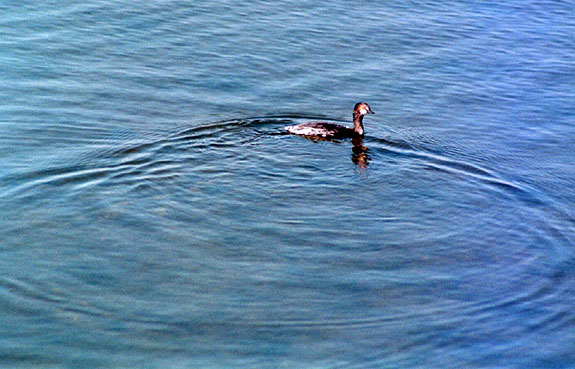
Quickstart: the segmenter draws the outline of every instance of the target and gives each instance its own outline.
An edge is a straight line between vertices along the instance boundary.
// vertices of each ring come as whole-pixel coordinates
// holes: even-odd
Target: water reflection
[[[363,145],[363,137],[356,137],[352,139],[352,154],[351,159],[353,163],[361,169],[365,169],[369,163],[370,158],[369,153],[369,149]]]
[[[366,146],[363,146],[363,137],[355,137],[351,139],[352,147],[352,152],[351,159],[353,163],[361,169],[365,169],[369,163],[370,159],[369,150]],[[341,139],[328,138],[324,137],[310,136],[299,136],[309,140],[315,143],[317,143],[321,141],[325,141],[337,143],[341,142]],[[291,134],[282,132],[278,135],[289,135]],[[272,133],[273,136],[279,133]]]

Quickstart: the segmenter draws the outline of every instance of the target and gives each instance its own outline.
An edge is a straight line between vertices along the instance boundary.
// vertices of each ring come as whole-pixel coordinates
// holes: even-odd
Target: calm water
[[[207,2],[160,1],[134,2],[119,0],[72,4],[64,0],[0,5],[0,368],[575,368],[575,3],[560,1],[456,2],[359,2],[352,5],[339,1]],[[362,142],[318,141],[282,134],[284,126],[317,119],[347,124],[356,101],[367,101],[377,115],[365,117],[366,135]]]

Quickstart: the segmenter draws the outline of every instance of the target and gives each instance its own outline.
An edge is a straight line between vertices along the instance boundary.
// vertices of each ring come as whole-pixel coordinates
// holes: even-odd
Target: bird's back
[[[355,132],[352,129],[344,126],[331,123],[323,122],[312,122],[286,127],[286,130],[291,133],[305,136],[328,137],[353,137]]]

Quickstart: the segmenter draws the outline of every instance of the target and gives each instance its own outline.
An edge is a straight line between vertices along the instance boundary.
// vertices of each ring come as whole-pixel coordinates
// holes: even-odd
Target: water
[[[354,3],[297,1],[233,3],[212,1],[195,4],[177,1],[97,1],[87,4],[53,1],[27,4],[0,3],[0,308],[0,368],[575,368],[575,107],[575,43],[575,6],[569,2],[366,2]],[[348,125],[355,102],[367,101],[377,115],[365,117],[366,137],[361,141],[318,141],[282,134],[284,126],[319,119]]]

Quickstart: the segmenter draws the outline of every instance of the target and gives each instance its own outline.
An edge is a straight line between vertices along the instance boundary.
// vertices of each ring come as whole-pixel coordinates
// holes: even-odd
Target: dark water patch
[[[4,291],[0,294],[3,298],[5,307],[13,306],[14,309],[19,310],[25,306],[36,314],[40,308],[34,308],[35,305],[40,304],[57,304],[63,302],[64,300],[62,293],[52,289],[46,290],[46,285],[39,285],[34,281],[25,282],[25,281],[8,278],[0,279],[0,288]]]

